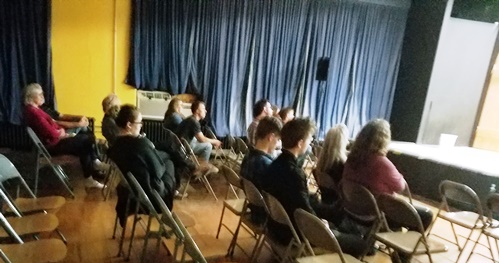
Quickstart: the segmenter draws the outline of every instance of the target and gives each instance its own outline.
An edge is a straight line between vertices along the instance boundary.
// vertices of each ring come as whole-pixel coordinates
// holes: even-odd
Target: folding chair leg
[[[120,257],[122,253],[125,234],[126,233],[127,225],[128,218],[126,218],[123,227],[122,225],[122,230],[119,244],[118,257]],[[127,200],[125,208],[125,215],[128,215],[130,203],[130,198],[127,198]],[[113,237],[114,239],[117,227],[117,226],[119,219],[118,215],[117,214],[115,222],[115,226],[113,234]]]
[[[33,193],[34,191],[35,196],[37,195],[38,185],[39,172],[40,166],[39,157],[39,153],[37,150],[36,154],[37,154],[36,158],[35,173],[35,179]]]
[[[186,196],[187,190],[190,185],[191,177],[191,175],[188,175],[187,181],[184,187],[183,194],[182,192],[181,200]]]
[[[139,207],[139,203],[137,203],[134,216],[134,220],[133,222],[131,236],[128,251],[127,258],[126,256],[125,261],[129,261],[131,252],[132,249],[135,232],[137,222],[141,219],[138,217]]]
[[[206,188],[207,188],[208,192],[212,194],[216,201],[218,201],[218,199],[208,180],[206,176],[207,175],[203,175],[201,178],[202,181]]]
[[[225,205],[223,205],[223,207],[220,219],[218,228],[216,236],[217,240],[219,238],[219,234],[221,230],[223,217],[224,215],[225,209]]]
[[[469,255],[466,262],[469,262],[470,259],[473,254],[476,247],[479,242],[480,237],[481,237],[483,232],[481,230],[479,234],[479,235]],[[471,237],[471,233],[469,237],[470,239]],[[489,243],[489,249],[490,247],[490,241]],[[463,251],[464,249],[466,247],[463,247]],[[487,237],[487,241],[489,241],[488,239]],[[493,255],[492,258],[493,260]],[[459,256],[458,259],[459,261]],[[466,246],[466,243],[465,244]]]
[[[67,245],[67,240],[60,230],[57,228],[56,227],[56,232],[62,240],[64,243],[65,244]]]
[[[256,239],[256,243],[252,251],[250,258],[250,262],[254,262],[256,255],[256,253],[259,247],[260,243],[265,242],[263,241],[264,239],[264,235],[263,233],[259,235],[257,241]]]
[[[144,260],[146,255],[147,247],[150,234],[151,234],[151,229],[150,231],[152,220],[152,218],[149,214],[148,222],[146,230],[146,234],[144,238],[144,244],[142,253],[141,258],[141,262],[145,262]]]
[[[456,262],[459,262],[459,260],[461,257],[467,244],[468,244],[469,240],[471,240],[472,235],[474,231],[475,230],[470,230],[470,233],[465,242],[459,254],[457,260],[456,258]],[[475,244],[475,246],[478,241],[478,239],[474,242],[476,242]],[[470,257],[473,252],[474,251],[471,251],[470,255]],[[480,232],[479,237],[480,237],[482,232]]]

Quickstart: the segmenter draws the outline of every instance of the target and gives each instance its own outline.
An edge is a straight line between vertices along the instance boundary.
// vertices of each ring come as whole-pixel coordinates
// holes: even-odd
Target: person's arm
[[[293,173],[290,178],[289,183],[290,187],[292,187],[291,193],[300,193],[294,197],[297,207],[301,208],[310,213],[316,215],[316,214],[312,207],[310,203],[310,197],[307,185],[306,176],[301,169],[295,169]]]
[[[402,175],[397,169],[393,163],[385,156],[384,156],[379,159],[378,164],[376,169],[383,174],[383,182],[388,189],[394,192],[400,192],[405,189],[406,184],[405,180]]]
[[[211,139],[205,136],[204,135],[200,130],[199,132],[195,134],[196,139],[200,142],[207,142],[211,143],[214,147],[219,147],[221,145],[221,141],[220,141],[216,139]]]
[[[59,139],[67,136],[63,128],[58,128],[56,124],[52,123],[53,120],[45,113],[40,111],[36,111],[36,109],[28,108],[25,112],[25,117],[27,124],[35,130],[40,139],[45,140],[44,142],[49,144],[56,143]]]
[[[60,114],[58,120],[56,120],[56,123],[62,127],[66,128],[64,129],[83,127],[88,127],[89,123],[88,118],[84,116],[80,116],[70,115]]]

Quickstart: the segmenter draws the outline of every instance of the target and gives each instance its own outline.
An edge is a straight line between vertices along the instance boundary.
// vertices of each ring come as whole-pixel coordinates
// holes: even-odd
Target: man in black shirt
[[[205,118],[207,113],[206,108],[204,102],[200,101],[195,101],[197,102],[192,103],[191,108],[193,115],[183,120],[180,124],[177,131],[178,136],[185,139],[189,142],[192,149],[194,153],[202,158],[206,161],[209,161],[210,155],[213,147],[221,147],[221,141],[214,139],[207,138],[201,131],[201,126],[199,122]]]

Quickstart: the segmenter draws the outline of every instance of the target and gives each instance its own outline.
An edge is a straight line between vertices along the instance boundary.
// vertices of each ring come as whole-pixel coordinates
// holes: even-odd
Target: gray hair
[[[37,83],[31,83],[25,87],[23,92],[24,96],[24,104],[27,105],[31,104],[33,101],[34,96],[38,94],[37,91],[43,91],[41,85]]]

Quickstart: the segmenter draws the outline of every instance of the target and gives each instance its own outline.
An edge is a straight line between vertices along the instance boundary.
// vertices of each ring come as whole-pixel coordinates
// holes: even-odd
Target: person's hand
[[[83,117],[79,120],[78,125],[80,127],[87,127],[89,124],[88,118],[84,116],[81,116]]]
[[[222,144],[222,142],[218,140],[216,140],[212,143],[214,147],[220,147]]]
[[[58,129],[59,134],[59,138],[65,138],[67,137],[67,133],[66,132],[63,128],[59,128],[61,129]]]

